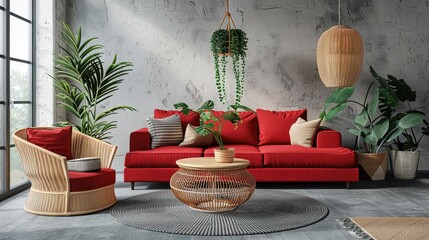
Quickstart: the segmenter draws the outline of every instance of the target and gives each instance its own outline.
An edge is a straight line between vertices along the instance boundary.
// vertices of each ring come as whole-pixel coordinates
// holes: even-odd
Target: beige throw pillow
[[[179,146],[184,147],[206,147],[210,146],[213,138],[213,135],[211,134],[203,136],[198,134],[195,129],[196,127],[188,123],[185,133],[184,139],[182,143],[181,142]]]
[[[321,122],[321,119],[318,119],[310,121],[306,121],[302,118],[298,118],[296,122],[292,125],[289,132],[291,140],[291,144],[294,145],[298,145],[306,147],[311,147],[312,145],[313,139],[316,132]]]

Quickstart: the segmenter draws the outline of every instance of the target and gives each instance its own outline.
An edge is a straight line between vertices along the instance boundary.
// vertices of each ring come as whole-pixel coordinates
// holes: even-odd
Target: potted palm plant
[[[221,116],[217,116],[213,113],[214,103],[212,100],[208,100],[200,107],[196,110],[190,109],[188,105],[182,102],[175,104],[174,107],[179,110],[184,114],[188,114],[191,112],[195,112],[199,114],[200,121],[200,125],[195,129],[197,133],[204,136],[212,133],[215,140],[219,147],[219,148],[214,150],[215,160],[218,162],[228,163],[233,161],[234,157],[234,149],[225,147],[222,140],[221,134],[224,123],[228,121],[233,124],[237,125],[241,120],[238,110],[241,109],[254,112],[253,110],[245,106],[239,104],[231,105],[228,108]]]
[[[109,135],[111,130],[117,127],[117,122],[107,120],[109,116],[116,114],[120,110],[125,110],[136,111],[133,107],[127,106],[114,106],[105,110],[100,106],[107,100],[119,89],[119,85],[123,80],[122,78],[132,70],[132,63],[128,62],[118,62],[116,54],[109,65],[105,66],[101,59],[103,46],[91,43],[97,38],[91,38],[86,40],[82,40],[80,27],[76,35],[66,23],[63,23],[62,34],[59,36],[66,46],[65,48],[60,47],[65,53],[55,56],[55,76],[53,77],[55,86],[60,90],[56,97],[59,99],[59,106],[63,108],[77,118],[78,122],[59,122],[54,125],[59,126],[71,125],[81,132],[101,140],[110,139]]]
[[[358,163],[363,171],[369,176],[371,180],[384,180],[387,169],[387,153],[381,151],[382,146],[398,137],[404,130],[411,128],[419,124],[423,121],[424,115],[418,112],[405,112],[401,114],[394,115],[399,102],[410,98],[409,93],[411,89],[405,82],[392,78],[385,79],[380,76],[370,67],[371,73],[375,79],[368,87],[364,100],[361,102],[349,99],[352,95],[354,91],[354,87],[340,88],[333,92],[326,101],[324,109],[320,115],[321,119],[328,121],[332,119],[339,113],[345,109],[350,103],[357,104],[361,109],[360,113],[354,119],[354,127],[347,130],[357,137],[357,153]],[[372,91],[375,83],[378,83],[378,87]],[[404,93],[404,89],[407,85],[409,91]],[[370,92],[374,95],[369,99]]]

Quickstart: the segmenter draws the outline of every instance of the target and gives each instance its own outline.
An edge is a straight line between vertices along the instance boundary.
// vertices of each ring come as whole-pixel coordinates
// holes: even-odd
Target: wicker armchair
[[[49,151],[27,141],[27,132],[25,128],[17,131],[13,134],[13,138],[21,157],[24,172],[31,182],[31,188],[24,209],[28,212],[35,214],[46,215],[80,215],[95,212],[109,207],[116,203],[116,198],[114,190],[114,183],[100,188],[83,191],[71,191],[71,185],[65,157]],[[74,158],[89,157],[100,157],[102,168],[110,168],[112,161],[118,147],[88,136],[77,131],[72,131],[72,153]],[[52,128],[40,128],[43,129],[54,129]]]

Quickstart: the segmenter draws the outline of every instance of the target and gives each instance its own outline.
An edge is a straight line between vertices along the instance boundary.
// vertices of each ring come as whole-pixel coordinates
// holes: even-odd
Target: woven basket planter
[[[214,149],[214,153],[215,159],[216,162],[225,163],[229,163],[233,162],[235,154],[234,148],[227,148],[224,150],[218,149]]]

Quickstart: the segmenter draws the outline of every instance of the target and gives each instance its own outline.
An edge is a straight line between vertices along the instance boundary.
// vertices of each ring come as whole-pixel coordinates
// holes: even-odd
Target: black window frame
[[[31,126],[35,126],[36,116],[36,82],[35,78],[36,72],[36,26],[35,22],[36,16],[36,0],[31,0],[31,20],[10,11],[10,6],[11,0],[4,0],[5,6],[0,6],[0,11],[4,11],[4,37],[5,35],[4,44],[4,55],[0,54],[0,58],[4,59],[4,65],[5,69],[3,77],[5,78],[2,84],[5,87],[4,92],[4,101],[0,101],[0,105],[4,105],[4,109],[1,115],[4,121],[3,126],[0,127],[4,129],[3,139],[4,146],[0,146],[1,154],[3,154],[3,158],[1,180],[0,202],[1,201],[30,187],[30,182],[27,181],[11,188],[10,181],[10,165],[11,161],[10,156],[10,149],[16,146],[12,142],[10,131],[11,130],[10,117],[10,108],[12,104],[29,104],[31,108]],[[11,16],[31,24],[31,61],[10,57],[10,22]],[[11,61],[29,64],[31,67],[31,83],[31,101],[11,101],[10,96],[10,66]]]

